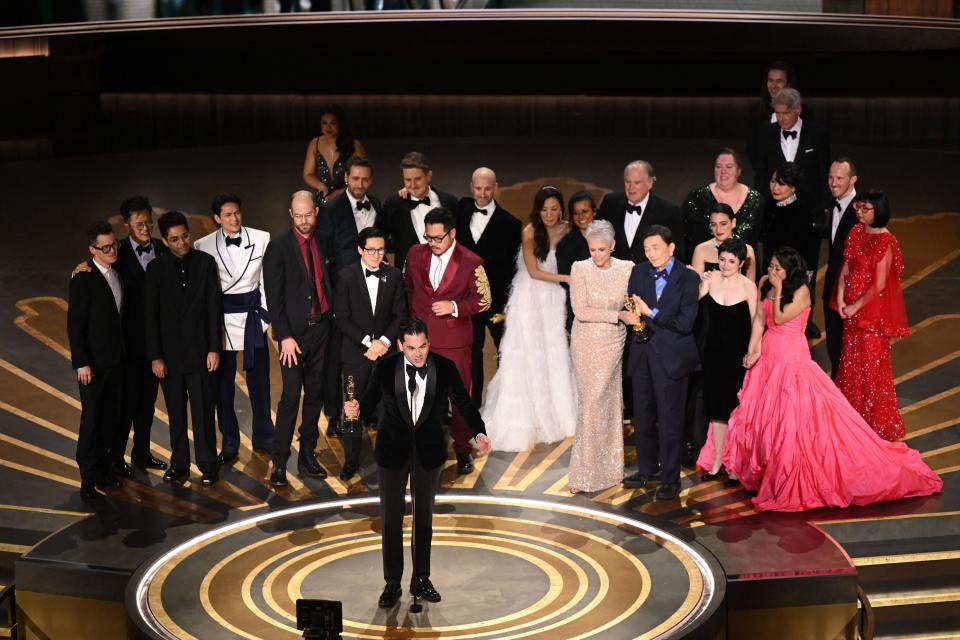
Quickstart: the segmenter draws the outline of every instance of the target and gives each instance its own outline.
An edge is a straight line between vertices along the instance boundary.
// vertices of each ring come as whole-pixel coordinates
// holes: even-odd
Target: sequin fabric
[[[618,321],[618,312],[622,309],[629,279],[634,266],[632,262],[613,258],[607,271],[598,269],[591,259],[575,262],[571,271],[570,295],[575,317],[571,337],[571,351],[579,398],[577,422],[569,470],[569,487],[571,491],[598,491],[619,484],[623,477],[622,378],[621,366],[626,327]]]
[[[682,215],[687,246],[691,248],[712,237],[709,227],[709,219],[710,209],[718,202],[709,188],[709,184],[689,192],[682,206]],[[759,240],[759,231],[765,204],[764,197],[757,190],[749,189],[743,204],[736,214],[737,222],[732,235],[755,247]]]

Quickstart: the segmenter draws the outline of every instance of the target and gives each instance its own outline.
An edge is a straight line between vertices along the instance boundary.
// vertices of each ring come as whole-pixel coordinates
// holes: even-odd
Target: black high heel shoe
[[[721,465],[716,473],[707,473],[701,474],[700,479],[705,482],[719,480],[722,476],[727,475],[727,472],[724,465]]]

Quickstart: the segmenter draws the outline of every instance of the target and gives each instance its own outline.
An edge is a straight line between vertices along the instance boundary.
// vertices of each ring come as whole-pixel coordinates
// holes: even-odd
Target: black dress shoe
[[[211,486],[219,481],[219,476],[217,472],[206,472],[202,474],[201,484],[205,486]]]
[[[168,465],[166,462],[157,458],[150,454],[149,454],[144,458],[132,458],[131,461],[133,466],[141,469],[156,469],[163,470],[167,469]]]
[[[267,446],[263,446],[259,444],[253,444],[253,451],[256,453],[269,455],[272,450],[272,444]]]
[[[728,487],[732,487],[737,486],[741,484],[738,478],[728,476],[724,482],[724,486]]]
[[[93,482],[82,482],[80,489],[80,493],[81,499],[85,502],[91,502],[99,499],[100,495],[96,490]]]
[[[227,453],[222,451],[218,456],[218,460],[221,466],[225,466],[233,464],[237,461],[239,456],[237,452]]]
[[[132,478],[135,476],[135,471],[134,467],[122,460],[115,463],[113,470],[115,474],[121,477]]]
[[[164,473],[163,478],[163,482],[172,482],[181,483],[185,481],[189,478],[189,470],[178,470],[171,468]]]
[[[122,485],[122,481],[118,477],[110,475],[103,475],[95,481],[95,486],[103,490],[110,489],[119,489]]]
[[[275,464],[269,480],[270,484],[275,487],[286,487],[288,484],[285,467]]]
[[[474,464],[472,456],[468,453],[456,453],[457,461],[457,466],[456,470],[458,474],[462,475],[471,473],[474,469]]]
[[[625,488],[645,488],[649,483],[658,481],[660,477],[656,474],[644,474],[640,472],[637,472],[624,478],[621,485]]]
[[[821,336],[821,332],[819,328],[812,322],[808,322],[805,329],[805,336],[809,339],[819,339]]]
[[[658,487],[654,495],[654,499],[657,501],[667,501],[677,499],[680,493],[680,487],[679,483],[674,485],[662,485]]]
[[[331,423],[328,427],[326,431],[327,437],[336,438],[342,438],[342,429],[340,424],[336,423]]]
[[[327,477],[327,471],[317,462],[316,455],[313,451],[307,451],[301,450],[298,459],[298,470],[306,475],[323,479]]]
[[[722,464],[716,473],[704,473],[700,475],[700,479],[705,482],[710,481],[719,480],[722,476],[726,475],[726,470]]]
[[[357,469],[351,465],[344,465],[339,474],[340,481],[347,482],[357,473]]]
[[[394,586],[387,584],[379,598],[378,605],[381,608],[388,609],[397,604],[402,593],[402,588],[398,585]]]
[[[411,594],[432,603],[436,603],[441,601],[441,596],[432,584],[429,578],[422,577],[420,578],[415,578],[411,586]]]

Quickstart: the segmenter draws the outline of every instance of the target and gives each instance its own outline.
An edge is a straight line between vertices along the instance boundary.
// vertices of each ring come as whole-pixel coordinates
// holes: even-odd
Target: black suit
[[[641,220],[631,246],[627,241],[624,225],[628,203],[625,192],[607,193],[601,202],[596,218],[610,221],[614,226],[616,237],[616,245],[614,251],[614,257],[639,263],[646,261],[643,246],[643,237],[652,225],[659,224],[669,228],[676,246],[675,255],[685,255],[685,246],[684,229],[679,207],[661,198],[650,192],[648,201],[641,215]]]
[[[322,230],[315,230],[310,240],[318,256],[323,293],[327,311],[317,308],[317,291],[310,279],[295,231],[291,230],[268,245],[264,259],[264,280],[268,306],[271,318],[273,338],[279,343],[290,336],[295,339],[301,351],[297,356],[298,363],[292,367],[281,365],[283,387],[277,410],[276,428],[272,458],[275,465],[284,467],[289,456],[302,390],[303,394],[303,412],[300,430],[300,452],[314,451],[319,437],[319,422],[327,379],[325,365],[327,361],[333,303],[329,266],[331,251],[330,237]],[[311,308],[315,314],[311,321]]]
[[[573,228],[556,246],[556,257],[558,274],[570,275],[573,263],[581,260],[590,259],[589,246],[585,238],[578,228]],[[571,303],[568,284],[560,283],[567,293],[566,300],[567,315],[566,326],[568,338],[571,334],[574,318],[574,314]]]
[[[627,367],[632,379],[636,446],[639,472],[648,476],[659,472],[663,486],[679,486],[679,479],[688,375],[699,368],[699,355],[692,331],[698,308],[699,276],[675,258],[659,300],[656,296],[656,285],[649,262],[635,266],[628,285],[628,293],[639,295],[650,308],[657,310],[656,317],[644,317],[652,334],[648,343],[631,345]]]
[[[123,456],[132,426],[134,433],[131,460],[143,462],[149,454],[150,435],[154,417],[159,381],[153,373],[146,352],[144,301],[146,271],[141,265],[130,239],[121,240],[115,267],[124,285],[124,341],[127,355],[122,418],[114,452],[115,456]],[[155,259],[168,251],[161,241],[152,238],[150,246]]]
[[[520,248],[522,223],[497,203],[479,240],[475,241],[469,227],[475,210],[474,198],[461,198],[457,212],[457,242],[482,258],[491,290],[491,304],[488,311],[472,316],[473,328],[473,341],[471,355],[472,398],[477,405],[481,404],[483,395],[484,372],[483,352],[487,328],[489,330],[498,351],[505,327],[502,317],[496,322],[491,322],[492,317],[503,313],[512,281],[516,273],[516,260]]]
[[[824,223],[815,225],[817,233],[828,242],[828,261],[822,293],[828,355],[831,363],[832,374],[835,374],[838,369],[842,345],[843,321],[839,314],[830,308],[830,300],[835,294],[835,288],[843,266],[846,238],[850,231],[858,223],[852,200],[843,211],[835,234],[831,240],[832,217],[835,201],[831,198],[823,208],[825,219]]]
[[[330,233],[333,243],[334,272],[338,272],[348,265],[357,263],[360,259],[357,249],[356,241],[357,235],[356,220],[350,200],[345,190],[341,195],[323,205],[323,215],[328,219],[331,226]],[[370,203],[376,215],[372,226],[385,231],[385,218],[380,201],[367,194],[366,198]]]
[[[395,253],[394,266],[402,270],[406,255],[410,248],[422,242],[422,238],[418,237],[410,213],[413,208],[409,199],[404,200],[395,195],[386,199],[383,208],[384,217],[390,235],[388,249]],[[458,204],[456,197],[447,193],[433,189],[439,198],[439,202],[431,202],[431,208],[442,207],[446,208],[455,214],[457,210]]]
[[[829,139],[826,131],[814,122],[803,118],[796,155],[794,161],[801,167],[802,177],[798,191],[805,194],[808,201],[819,202],[829,196],[827,180],[830,165],[832,161]],[[755,187],[762,193],[769,194],[769,182],[773,172],[786,160],[781,145],[782,134],[779,124],[771,122],[764,132],[761,141],[761,153],[755,166]]]
[[[432,352],[428,357],[422,409],[417,420],[413,420],[408,402],[406,361],[402,354],[395,354],[382,360],[375,370],[371,384],[360,401],[361,406],[383,403],[375,447],[379,478],[384,578],[388,585],[399,586],[403,571],[402,526],[405,505],[404,494],[409,476],[415,516],[413,524],[416,548],[413,578],[429,578],[433,504],[442,468],[447,456],[447,437],[444,425],[449,402],[453,402],[474,435],[485,433],[484,424],[476,406],[472,401],[454,363]]]
[[[369,349],[364,343],[364,339],[378,340],[382,337],[386,338],[388,349],[393,350],[399,331],[400,324],[407,315],[406,298],[401,271],[383,262],[378,269],[380,276],[368,276],[378,280],[375,306],[371,306],[367,283],[367,268],[361,263],[347,266],[338,273],[335,289],[334,304],[335,322],[341,334],[341,343],[339,357],[343,379],[341,388],[346,389],[346,376],[353,376],[356,397],[361,397],[366,389],[376,362],[368,359],[363,354]],[[353,423],[345,422],[343,430],[343,443],[346,467],[358,469],[363,425],[373,416],[375,407],[365,406],[363,419]]]
[[[215,259],[202,251],[191,250],[182,261],[169,252],[153,260],[148,267],[145,280],[145,305],[147,358],[151,360],[163,359],[168,372],[161,382],[169,416],[171,447],[171,471],[186,472],[190,465],[189,441],[187,435],[187,403],[189,399],[197,467],[205,474],[215,474],[218,470],[215,413],[217,394],[214,375],[207,370],[207,354],[220,352],[222,337],[222,310],[219,273]]]
[[[120,425],[123,389],[124,349],[122,329],[123,301],[119,310],[113,293],[105,277],[91,259],[87,262],[91,271],[78,273],[71,279],[67,323],[72,368],[77,369],[90,366],[93,376],[89,384],[80,384],[81,412],[76,457],[82,481],[88,483],[95,481],[98,474],[110,475],[111,449],[115,444]]]

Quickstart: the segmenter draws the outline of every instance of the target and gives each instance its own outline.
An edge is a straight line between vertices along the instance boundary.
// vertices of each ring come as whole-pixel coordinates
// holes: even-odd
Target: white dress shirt
[[[443,276],[451,258],[456,245],[456,241],[454,241],[446,252],[438,257],[436,254],[431,254],[431,258],[429,275],[431,284],[435,292],[439,289]],[[452,317],[458,317],[458,307],[455,301],[451,301],[453,308]]]
[[[429,211],[440,206],[440,201],[439,197],[435,191],[431,189],[427,192],[430,200],[430,205],[419,204],[410,211],[411,218],[418,240],[420,244],[425,244],[426,240],[423,237],[425,230],[425,225],[424,218]]]
[[[379,266],[375,269],[371,269],[361,260],[360,265],[361,271],[367,290],[373,312],[376,313],[378,292],[380,284],[380,278],[366,275],[367,270],[373,271],[382,268]],[[362,340],[362,344],[368,348],[372,345],[373,336],[369,335]],[[391,345],[389,339],[384,336],[377,338],[389,348]]]
[[[856,190],[852,188],[849,193],[841,198],[837,199],[840,205],[840,209],[838,210],[835,205],[832,210],[831,225],[831,244],[835,241],[836,233],[842,217],[843,213],[849,205],[852,200],[856,197]]]
[[[403,369],[404,381],[404,386],[406,393],[407,406],[410,408],[413,422],[416,423],[422,411],[424,402],[426,379],[415,373],[416,385],[416,390],[412,394],[409,387],[409,379],[410,377],[405,366],[413,364],[404,357],[404,365]]]
[[[241,246],[239,246],[226,243],[226,239],[229,238],[241,237],[241,245],[243,241],[240,233],[231,236],[229,235],[221,229],[224,239],[225,250],[224,261],[230,272],[235,270],[240,261]]]
[[[479,242],[482,235],[491,218],[492,214],[496,207],[496,202],[492,200],[484,207],[479,207],[474,203],[475,209],[484,209],[487,213],[483,214],[478,211],[473,211],[470,221],[470,231],[475,243]]]
[[[107,282],[113,295],[118,312],[120,311],[122,302],[122,287],[119,276],[113,268],[103,266],[96,260],[92,260]]]
[[[376,217],[376,212],[373,207],[366,195],[363,200],[359,201],[352,196],[348,190],[346,190],[347,197],[351,207],[358,233],[364,229],[374,225]],[[358,202],[370,203],[369,209],[358,210],[357,206]]]
[[[136,257],[141,266],[145,271],[148,265],[156,256],[155,248],[150,243],[150,251],[145,251],[141,253],[137,253],[137,249],[140,245],[132,236],[128,238],[130,243],[133,248]]]
[[[799,147],[802,125],[802,118],[798,118],[797,122],[792,128],[785,131],[794,131],[798,134],[796,136],[787,138],[783,136],[784,129],[781,128],[777,135],[780,137],[780,143],[783,154],[786,161],[791,162],[795,161]]]
[[[649,199],[649,191],[646,196],[638,203],[633,203],[628,200],[627,207],[639,206],[641,209],[641,213],[626,212],[624,222],[624,230],[627,240],[628,246],[632,247],[638,229],[643,215],[646,211]]]

